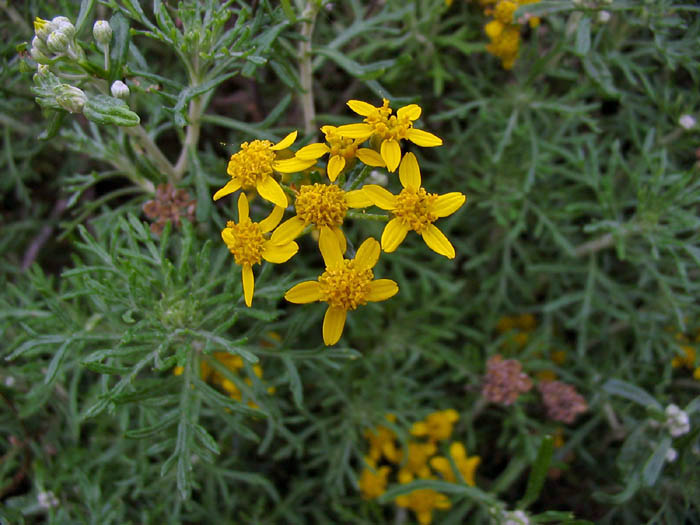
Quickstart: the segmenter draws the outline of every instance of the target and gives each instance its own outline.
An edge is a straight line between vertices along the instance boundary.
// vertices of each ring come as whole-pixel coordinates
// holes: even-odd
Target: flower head
[[[453,442],[450,446],[449,452],[458,471],[466,483],[470,486],[475,486],[475,471],[481,460],[479,456],[468,457],[466,449],[461,443]],[[456,476],[447,457],[437,456],[431,459],[430,464],[435,470],[442,474],[447,481],[456,482]]]
[[[380,252],[379,242],[372,238],[365,240],[359,248],[354,260],[344,259],[336,236],[328,229],[322,229],[319,240],[319,245],[327,270],[315,281],[302,282],[290,289],[284,296],[289,302],[300,304],[321,301],[327,302],[329,306],[324,317],[323,330],[323,338],[326,345],[333,345],[339,340],[343,330],[348,310],[352,310],[371,301],[382,301],[390,298],[398,292],[398,286],[394,281],[387,279],[375,279],[372,270],[378,259]]]
[[[364,499],[373,499],[379,497],[385,492],[388,481],[388,476],[391,470],[389,466],[384,466],[377,468],[375,461],[370,458],[365,458],[366,467],[363,470],[358,484]]]
[[[532,387],[532,382],[528,376],[522,371],[522,366],[519,361],[512,359],[508,359],[504,360],[501,355],[495,355],[487,360],[487,370],[482,388],[482,396],[487,400],[494,403],[499,403],[507,406],[512,405],[520,394],[529,391]]]
[[[587,411],[588,406],[585,400],[576,390],[573,386],[560,381],[545,381],[538,384],[537,388],[540,392],[547,411],[547,416],[554,420],[572,424],[579,414]]]
[[[428,462],[431,456],[435,454],[437,449],[435,443],[431,442],[424,443],[416,442],[409,442],[407,447],[408,453],[405,463],[398,473],[398,478],[400,483],[409,483],[416,477],[423,479],[429,478],[431,474]]]
[[[283,223],[279,229],[292,238],[295,238],[310,224],[320,230],[326,230],[327,234],[332,232],[337,239],[342,253],[346,251],[346,240],[341,229],[348,208],[361,208],[370,206],[372,202],[362,190],[346,191],[336,185],[326,185],[316,183],[302,186],[296,193],[295,205],[296,215]]]
[[[447,496],[432,489],[419,489],[397,497],[395,501],[398,506],[411,509],[415,514],[420,525],[429,525],[432,521],[432,513],[434,509],[446,509],[450,508],[451,504]]]
[[[446,409],[448,410],[434,412],[430,414],[422,421],[413,424],[411,430],[411,434],[415,436],[426,436],[432,441],[443,440],[449,438],[452,432],[454,423],[459,420],[459,415],[457,411],[453,409]]]
[[[370,200],[378,207],[392,212],[393,218],[387,223],[381,238],[382,249],[387,253],[395,251],[409,231],[417,231],[432,250],[451,259],[455,257],[454,247],[443,233],[433,224],[438,218],[449,216],[460,208],[467,198],[461,192],[453,192],[442,195],[428,193],[421,186],[421,175],[417,160],[413,153],[407,153],[401,163],[399,175],[403,189],[397,196],[378,185],[366,185],[362,189]]]
[[[263,259],[272,263],[283,263],[290,259],[298,250],[298,245],[284,232],[275,231],[269,238],[266,234],[270,232],[280,223],[284,210],[280,207],[275,207],[268,217],[258,223],[250,220],[248,200],[245,194],[241,193],[238,203],[239,222],[228,221],[226,228],[222,230],[221,235],[229,250],[234,256],[235,263],[242,267],[242,277],[245,300],[247,306],[251,307],[254,288],[254,279],[252,268],[253,264],[260,264]]]
[[[368,429],[364,431],[364,436],[370,443],[369,458],[373,461],[379,461],[383,455],[387,460],[395,463],[400,461],[401,454],[396,447],[396,435],[394,431],[382,425],[378,425],[375,429]],[[385,418],[393,423],[396,419],[394,415],[389,414]]]
[[[690,421],[687,413],[674,404],[671,404],[666,407],[665,411],[666,419],[665,423],[672,437],[678,437],[687,433],[690,431]]]
[[[422,110],[417,104],[411,104],[397,109],[396,115],[392,115],[392,110],[387,99],[383,99],[383,105],[379,107],[357,100],[350,100],[347,104],[356,113],[365,117],[363,123],[349,124],[338,127],[337,131],[341,136],[362,142],[372,137],[376,137],[380,141],[380,155],[388,170],[393,173],[399,165],[401,158],[400,140],[407,139],[419,146],[426,147],[433,147],[442,145],[442,139],[428,132],[413,127],[413,122],[420,117]]]
[[[333,183],[338,176],[348,165],[351,161],[357,157],[366,164],[373,166],[385,166],[384,160],[373,150],[359,147],[363,140],[343,137],[334,126],[326,125],[320,129],[325,135],[326,143],[313,143],[303,147],[296,153],[294,158],[279,162],[276,169],[282,173],[294,173],[307,168],[310,161],[314,162],[326,154],[330,154],[326,170],[329,178]]]
[[[277,152],[282,151],[292,145],[297,135],[296,131],[286,136],[283,140],[276,144],[266,140],[255,140],[249,143],[245,141],[241,146],[241,150],[231,156],[226,172],[231,176],[231,180],[214,194],[213,199],[217,200],[240,189],[249,190],[255,189],[261,197],[284,209],[288,204],[287,198],[282,188],[274,178],[273,173],[280,161],[277,160]]]

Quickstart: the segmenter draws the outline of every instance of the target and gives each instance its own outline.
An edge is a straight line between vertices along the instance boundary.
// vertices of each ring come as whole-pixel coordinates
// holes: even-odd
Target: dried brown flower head
[[[545,381],[538,384],[537,388],[540,392],[549,417],[554,420],[566,423],[572,423],[580,413],[585,412],[588,408],[587,402],[576,390],[573,386],[560,381]]]
[[[501,355],[496,355],[487,360],[487,370],[482,388],[482,396],[490,402],[499,403],[505,405],[510,405],[514,403],[519,395],[528,391],[532,388],[532,382],[528,376],[522,370],[522,366],[520,362],[514,359],[508,359],[504,360]]]
[[[158,185],[154,199],[144,203],[143,210],[147,217],[154,221],[150,228],[153,233],[160,234],[169,220],[175,227],[179,227],[181,218],[185,218],[190,221],[193,221],[196,207],[196,203],[186,191],[182,189],[177,189],[170,183]]]

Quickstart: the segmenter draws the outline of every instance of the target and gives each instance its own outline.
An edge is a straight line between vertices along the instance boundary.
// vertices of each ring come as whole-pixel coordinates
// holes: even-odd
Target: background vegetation
[[[699,523],[699,380],[693,377],[700,325],[700,179],[698,175],[700,23],[697,6],[677,0],[543,1],[518,9],[543,20],[537,29],[523,24],[519,56],[510,72],[486,50],[486,14],[478,2],[423,0],[316,2],[35,1],[0,3],[0,104],[1,137],[0,344],[0,520],[9,523],[411,523],[415,516],[393,505],[393,497],[426,486],[449,492],[452,510],[434,512],[434,523],[484,523],[517,506],[542,521],[614,523]],[[297,258],[281,266],[263,266],[251,310],[243,302],[239,271],[219,235],[236,202],[210,198],[226,181],[226,162],[244,140],[279,139],[298,128],[302,144],[318,140],[318,126],[355,121],[344,102],[353,98],[379,105],[384,96],[396,107],[417,102],[423,109],[420,126],[442,137],[445,146],[417,151],[426,186],[438,193],[462,191],[468,204],[440,224],[458,252],[452,261],[428,251],[417,235],[380,260],[377,272],[398,282],[401,294],[353,313],[340,344],[326,349],[321,338],[322,305],[300,308],[281,300],[292,283],[315,277],[322,260],[308,235]],[[394,413],[399,444],[408,442],[410,426],[432,412],[452,408],[460,414],[452,436],[481,458],[474,487],[434,480],[392,485],[380,500],[363,500],[357,484],[368,447],[363,433]],[[508,407],[486,402],[481,393],[487,359],[497,354],[519,359],[530,377],[547,370],[582,394],[589,409],[568,425],[548,418],[536,389]],[[67,114],[30,55],[34,17],[69,17],[90,65],[51,65],[88,94],[95,112]],[[168,211],[142,212],[158,185],[170,182],[187,192],[182,218],[153,234],[150,226]],[[203,360],[239,386],[242,402],[228,396],[198,375]],[[91,32],[95,19],[109,20],[113,31],[107,66]],[[673,403],[689,415],[690,432],[672,437],[664,410]],[[352,245],[381,234],[382,223],[355,220],[347,234]],[[94,98],[119,78],[131,91],[125,107]],[[235,375],[211,356],[222,351],[243,356],[246,365]],[[535,326],[509,328],[503,318],[532,314]],[[139,126],[124,124],[136,113]],[[262,378],[251,367],[259,359]]]

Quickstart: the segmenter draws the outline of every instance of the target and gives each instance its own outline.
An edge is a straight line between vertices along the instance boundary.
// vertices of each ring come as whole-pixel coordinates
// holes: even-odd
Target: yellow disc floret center
[[[318,227],[334,227],[342,225],[348,207],[345,196],[345,192],[337,186],[333,185],[316,184],[302,186],[296,198],[295,205],[297,216],[306,223],[311,223]]]
[[[271,175],[273,171],[272,165],[275,158],[275,152],[271,149],[272,143],[267,140],[255,140],[249,143],[245,141],[241,146],[241,150],[237,153],[231,156],[227,170],[228,174],[240,181],[243,189],[251,189],[256,187],[256,182],[266,175]]]
[[[437,199],[438,195],[427,193],[424,188],[415,189],[405,188],[401,192],[397,197],[397,203],[393,213],[404,225],[410,229],[419,233],[439,218],[430,210],[433,202]]]
[[[383,107],[377,108],[363,120],[373,128],[373,134],[384,140],[397,140],[406,138],[407,132],[413,125],[412,121],[406,117],[400,118],[395,115],[391,115],[392,109],[388,107],[389,103],[388,99],[383,99]]]
[[[343,260],[343,266],[327,269],[319,278],[321,300],[327,302],[330,306],[341,308],[345,310],[353,310],[367,302],[366,297],[370,290],[370,284],[374,276],[371,269],[356,269],[354,260]]]
[[[247,221],[237,224],[230,221],[227,224],[227,228],[231,230],[233,242],[227,244],[230,251],[234,256],[236,264],[241,265],[247,265],[259,264],[262,258],[263,246],[265,239],[258,223]]]

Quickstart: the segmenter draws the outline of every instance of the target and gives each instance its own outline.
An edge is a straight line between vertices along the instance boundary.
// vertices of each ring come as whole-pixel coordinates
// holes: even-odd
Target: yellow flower
[[[364,458],[367,465],[363,470],[358,484],[364,499],[373,499],[379,497],[385,492],[388,481],[388,476],[390,472],[390,467],[384,466],[377,468],[375,461],[370,458]]]
[[[434,441],[447,439],[451,435],[454,423],[459,420],[459,415],[455,409],[448,409],[447,410],[434,412],[428,415],[424,421],[414,423],[411,429],[411,434],[417,436],[428,436],[430,440]]]
[[[338,127],[337,132],[344,137],[365,141],[371,137],[375,137],[381,140],[380,154],[389,172],[394,172],[399,165],[401,158],[400,140],[407,139],[421,147],[433,147],[442,145],[442,139],[428,132],[413,127],[413,122],[420,117],[422,110],[418,105],[412,104],[399,108],[395,115],[391,115],[392,110],[387,99],[383,99],[383,104],[380,108],[359,100],[350,100],[347,104],[352,110],[365,118],[363,123],[349,124]],[[359,158],[366,164],[361,155]]]
[[[468,457],[465,447],[461,443],[453,442],[450,446],[449,452],[457,469],[466,483],[471,486],[475,486],[475,471],[481,460],[479,456]],[[438,456],[431,459],[430,464],[435,470],[442,474],[447,481],[456,482],[456,477],[448,459],[442,456]]]
[[[293,287],[285,294],[285,298],[292,303],[302,304],[317,301],[324,301],[329,305],[324,318],[323,327],[323,337],[325,345],[333,345],[340,339],[345,323],[347,312],[367,303],[386,300],[398,293],[398,285],[391,279],[375,279],[372,270],[380,256],[380,245],[373,237],[366,239],[358,249],[354,260],[344,259],[336,235],[327,235],[328,229],[322,229],[318,244],[326,266],[326,271],[315,281],[302,282]]]
[[[382,455],[388,460],[395,463],[400,462],[401,453],[397,450],[395,442],[396,438],[396,434],[390,429],[382,425],[378,425],[375,429],[368,429],[364,431],[364,436],[370,443],[369,458],[373,461],[377,461],[381,459]],[[386,419],[391,422],[395,422],[396,418],[393,414],[387,414]]]
[[[277,231],[283,233],[285,237],[293,239],[300,235],[306,226],[311,224],[321,231],[325,230],[329,233],[333,233],[337,239],[342,252],[345,253],[346,247],[346,240],[341,228],[348,208],[364,208],[372,205],[372,202],[361,189],[347,192],[335,185],[326,185],[316,183],[312,185],[304,185],[296,193],[295,205],[296,215],[281,224]]]
[[[411,509],[415,514],[420,525],[429,525],[432,521],[432,511],[435,509],[447,509],[452,506],[447,496],[431,489],[420,489],[397,497],[395,501],[398,506]]]
[[[493,15],[495,19],[505,24],[509,24],[513,23],[514,18],[514,14],[518,7],[517,3],[510,0],[501,0],[495,7],[493,11]]]
[[[268,217],[258,223],[250,221],[248,200],[245,194],[241,193],[238,202],[239,223],[228,221],[227,227],[222,230],[221,235],[229,250],[234,256],[235,262],[242,267],[242,279],[246,306],[251,307],[254,290],[254,278],[252,270],[252,265],[261,263],[262,259],[272,263],[283,263],[290,259],[298,250],[298,245],[283,232],[274,231],[270,237],[266,238],[265,234],[273,230],[279,223],[285,210],[281,207],[275,207]]]
[[[326,143],[313,143],[303,147],[296,153],[294,158],[278,162],[276,169],[282,173],[293,173],[306,169],[309,161],[315,161],[328,153],[329,157],[327,168],[327,174],[332,183],[352,159],[359,158],[362,162],[371,166],[385,167],[385,163],[376,151],[366,148],[359,148],[362,140],[343,137],[338,132],[338,127],[327,125],[320,129],[325,135]]]
[[[453,192],[442,195],[428,193],[421,186],[421,176],[416,157],[413,153],[406,153],[399,169],[400,180],[404,189],[398,195],[394,195],[379,185],[365,185],[362,189],[375,205],[383,209],[391,211],[394,217],[387,223],[381,238],[382,249],[387,253],[395,251],[409,231],[413,230],[420,234],[429,248],[451,259],[455,257],[454,247],[441,231],[433,224],[438,218],[450,215],[462,206],[466,199],[462,193]]]
[[[431,442],[426,443],[414,442],[408,442],[408,457],[403,467],[399,470],[398,477],[400,483],[407,483],[412,482],[415,476],[422,479],[426,479],[430,477],[431,473],[428,464],[430,457],[435,454],[436,450],[435,444]]]
[[[286,208],[288,204],[287,198],[282,188],[273,176],[273,172],[281,161],[276,160],[277,152],[286,149],[294,143],[298,132],[294,131],[288,135],[281,141],[273,145],[269,140],[255,140],[250,143],[244,142],[241,146],[241,150],[231,156],[226,172],[233,178],[228,183],[214,194],[213,199],[217,200],[242,188],[247,191],[255,188],[260,196],[278,206]],[[314,163],[310,162],[307,167]]]

